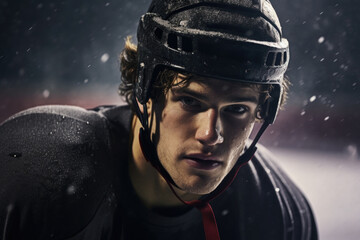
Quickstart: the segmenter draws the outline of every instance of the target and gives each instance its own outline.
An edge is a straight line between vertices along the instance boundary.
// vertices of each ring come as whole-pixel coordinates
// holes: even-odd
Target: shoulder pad
[[[19,113],[11,117],[0,125],[0,223],[1,230],[8,218],[17,219],[23,222],[21,232],[26,233],[36,233],[35,240],[44,235],[46,240],[51,238],[48,236],[68,237],[84,228],[94,214],[103,199],[110,184],[112,169],[111,157],[109,151],[109,134],[107,128],[107,119],[100,114],[77,107],[63,106],[45,106],[30,109]],[[20,223],[14,222],[14,226],[20,227]]]
[[[313,214],[307,200],[301,191],[281,168],[277,165],[275,156],[268,150],[259,144],[257,144],[258,150],[253,161],[258,173],[263,176],[261,180],[263,182],[262,187],[266,194],[266,197],[271,204],[268,208],[278,209],[280,215],[277,214],[278,224],[275,223],[274,215],[269,217],[274,224],[273,226],[270,226],[274,232],[276,226],[282,225],[282,234],[288,239],[317,239],[317,230]]]

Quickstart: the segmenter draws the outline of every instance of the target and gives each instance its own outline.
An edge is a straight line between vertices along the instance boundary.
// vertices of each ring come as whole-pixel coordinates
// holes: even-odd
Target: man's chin
[[[205,183],[199,182],[195,183],[189,184],[180,184],[179,186],[184,194],[184,195],[188,195],[197,196],[197,198],[210,193],[214,191],[219,184],[218,182],[214,183],[205,182],[207,183]]]

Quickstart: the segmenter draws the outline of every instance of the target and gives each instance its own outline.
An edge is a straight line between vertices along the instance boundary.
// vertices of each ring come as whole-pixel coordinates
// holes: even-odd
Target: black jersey
[[[197,209],[187,206],[175,208],[147,209],[140,201],[133,189],[128,174],[128,166],[130,143],[130,125],[132,114],[128,106],[104,107],[88,110],[76,107],[62,106],[47,106],[30,109],[15,115],[0,125],[0,239],[7,240],[37,239],[96,240],[147,239],[195,240],[204,239],[204,233],[200,214]],[[286,175],[277,167],[268,151],[259,145],[256,155],[250,162],[241,168],[234,182],[224,193],[211,202],[217,221],[221,240],[247,239],[302,240],[317,240],[317,231],[312,212],[306,200],[300,191]]]

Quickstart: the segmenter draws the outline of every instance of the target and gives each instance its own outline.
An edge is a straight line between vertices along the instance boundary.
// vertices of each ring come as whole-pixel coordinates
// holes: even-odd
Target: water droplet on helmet
[[[9,156],[14,158],[18,158],[22,156],[22,153],[16,152],[12,152],[14,153],[10,153]]]
[[[179,25],[185,27],[189,26],[188,25],[188,20],[183,20],[181,21],[180,21]]]
[[[67,194],[71,195],[75,194],[76,189],[74,185],[70,185],[67,189]]]

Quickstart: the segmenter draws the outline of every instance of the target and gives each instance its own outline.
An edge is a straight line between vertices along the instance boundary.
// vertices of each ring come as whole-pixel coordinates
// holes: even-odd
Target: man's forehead
[[[246,90],[251,89],[257,92],[258,88],[256,84],[247,83],[221,79],[208,77],[198,76],[195,75],[190,77],[190,78],[182,74],[179,74],[177,79],[175,80],[174,84],[174,88],[177,89],[188,88],[192,88],[200,90],[202,89],[207,90],[205,89],[215,88],[216,91],[221,92],[233,92],[242,91]],[[184,84],[181,83],[184,82]]]
[[[259,97],[260,93],[257,88],[248,84],[240,82],[231,81],[219,79],[196,76],[192,77],[184,83],[181,82],[185,79],[180,76],[175,83],[174,87],[172,89],[177,93],[187,93],[193,95],[200,96],[201,94],[208,98],[215,97],[219,97],[228,99],[232,101],[239,101],[248,100],[253,102],[257,102]]]

